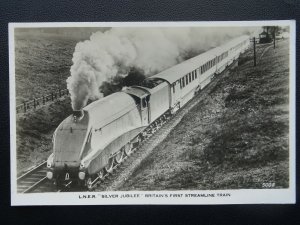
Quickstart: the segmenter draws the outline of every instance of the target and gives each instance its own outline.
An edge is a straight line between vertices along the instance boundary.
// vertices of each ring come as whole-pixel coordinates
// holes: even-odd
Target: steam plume
[[[126,76],[131,68],[136,68],[142,71],[148,76],[172,66],[183,60],[185,55],[191,52],[201,52],[207,50],[212,47],[217,46],[231,38],[249,31],[249,29],[241,28],[197,28],[112,28],[104,32],[100,31],[92,34],[89,41],[80,42],[76,45],[72,60],[73,64],[70,71],[71,75],[67,80],[67,86],[71,95],[72,107],[75,111],[84,107],[89,99],[92,100],[98,99],[103,96],[99,89],[102,83],[115,76]]]

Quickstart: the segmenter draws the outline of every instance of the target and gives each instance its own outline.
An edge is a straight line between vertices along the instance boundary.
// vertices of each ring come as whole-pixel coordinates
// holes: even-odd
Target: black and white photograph
[[[182,22],[41,23],[9,23],[10,114],[11,150],[11,191],[12,205],[96,205],[151,204],[220,204],[295,203],[295,21],[289,20],[268,21]]]

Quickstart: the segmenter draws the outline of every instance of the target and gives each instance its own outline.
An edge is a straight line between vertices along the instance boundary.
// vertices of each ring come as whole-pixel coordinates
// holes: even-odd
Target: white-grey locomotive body
[[[220,73],[235,60],[249,47],[249,36],[242,36],[232,40],[224,45],[217,47],[168,69],[146,79],[141,86],[135,86],[129,87],[120,92],[115,93],[92,103],[67,118],[59,125],[54,134],[53,141],[53,152],[48,159],[47,165],[48,167],[47,177],[58,183],[62,183],[70,180],[79,182],[90,187],[96,178],[101,178],[104,173],[111,172],[114,164],[120,163],[125,155],[130,155],[131,151],[144,138],[155,129],[169,116],[173,114],[195,96],[195,94],[209,84],[215,75]]]

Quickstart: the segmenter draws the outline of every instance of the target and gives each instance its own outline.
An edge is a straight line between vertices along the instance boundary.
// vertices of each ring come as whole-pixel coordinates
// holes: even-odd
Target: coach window
[[[182,89],[182,80],[180,78],[178,81],[180,84],[180,89]]]
[[[195,79],[197,79],[197,70],[195,70]]]
[[[185,81],[183,76],[182,81],[182,86],[185,87]]]
[[[188,85],[188,75],[185,76],[186,85]]]
[[[194,71],[192,71],[192,80],[194,80]]]
[[[191,81],[191,73],[189,73],[189,84]]]

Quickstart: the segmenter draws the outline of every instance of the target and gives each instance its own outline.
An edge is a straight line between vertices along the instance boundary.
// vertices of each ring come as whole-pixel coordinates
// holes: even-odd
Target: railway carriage
[[[47,178],[52,179],[57,183],[62,183],[66,181],[75,180],[89,187],[106,172],[111,172],[114,164],[120,163],[125,155],[130,155],[134,147],[139,144],[141,140],[158,127],[166,117],[175,112],[193,98],[195,94],[209,84],[215,75],[220,73],[230,64],[239,57],[240,53],[244,52],[249,46],[249,36],[242,36],[231,41],[219,47],[215,48],[179,64],[148,78],[139,86],[126,87],[123,91],[115,93],[92,103],[87,106],[80,111],[76,111],[59,125],[54,134],[53,141],[53,152],[48,159],[47,164],[48,169]]]

